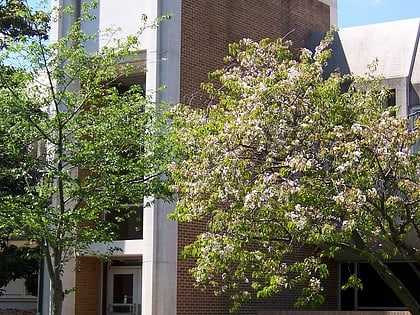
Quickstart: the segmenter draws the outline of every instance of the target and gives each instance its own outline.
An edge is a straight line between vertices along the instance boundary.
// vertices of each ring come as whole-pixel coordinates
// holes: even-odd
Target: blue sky
[[[338,23],[340,28],[361,25],[411,18],[420,18],[420,0],[338,0]],[[28,0],[28,3],[35,4],[40,0]],[[119,0],[110,0],[114,2]],[[234,2],[238,0],[230,0]]]
[[[338,0],[338,23],[340,28],[354,26],[377,23],[412,18],[420,18],[420,0]]]

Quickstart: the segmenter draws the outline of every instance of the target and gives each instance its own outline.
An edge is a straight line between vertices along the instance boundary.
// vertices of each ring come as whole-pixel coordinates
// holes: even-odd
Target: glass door
[[[141,289],[141,269],[138,267],[111,267],[108,274],[108,293],[107,291],[108,311],[108,315],[140,315]]]

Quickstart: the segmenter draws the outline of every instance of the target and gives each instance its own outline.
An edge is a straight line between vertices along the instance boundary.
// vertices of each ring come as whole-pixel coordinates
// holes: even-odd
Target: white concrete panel
[[[418,30],[417,44],[417,48],[413,56],[413,64],[411,82],[414,84],[420,84],[420,46],[419,42],[420,38],[420,26]]]
[[[97,27],[99,30],[114,29],[120,29],[121,31],[116,37],[123,38],[130,34],[136,34],[142,24],[141,17],[143,14],[147,16],[149,20],[153,21],[157,17],[154,8],[153,1],[123,0],[103,0],[99,2],[97,17]],[[100,46],[110,44],[105,37],[100,42]],[[141,36],[139,41],[146,43],[145,39],[148,36]]]
[[[75,288],[75,278],[76,274],[75,270],[76,268],[75,263],[75,259],[72,259],[66,263],[65,271],[62,277],[63,286],[64,290],[71,290]],[[63,309],[62,314],[65,315],[71,315],[75,314],[75,296],[74,292],[72,292],[65,296],[65,298],[63,304]]]
[[[385,86],[390,89],[395,89],[395,97],[396,105],[399,106],[399,113],[397,113],[401,116],[407,116],[408,112],[409,94],[409,78],[407,77],[403,77],[401,78],[384,78],[382,81]]]
[[[118,240],[111,243],[100,243],[92,244],[90,247],[91,250],[98,253],[103,254],[109,253],[111,249],[115,249],[112,256],[118,256],[116,257],[125,256],[138,256],[143,254],[147,249],[148,245],[146,241],[140,239],[138,240]]]
[[[122,29],[124,33],[132,33],[136,32],[140,21],[141,14],[148,14],[147,10],[148,8],[147,4],[151,1],[127,0],[103,0],[99,2],[99,15],[98,17],[100,22],[99,24],[101,29],[112,27],[118,27]]]
[[[371,64],[376,59],[378,59],[377,75],[387,78],[392,78],[405,77],[409,76],[412,65],[412,57],[416,50],[416,44],[419,27],[420,19],[409,19],[399,21],[367,25],[348,28],[344,28],[339,31],[339,37],[350,71],[357,75],[364,75],[367,71],[367,65]]]
[[[163,201],[157,201],[157,225],[156,246],[155,261],[156,259],[155,275],[153,279],[154,296],[153,303],[153,310],[152,314],[157,315],[176,315],[177,269],[178,248],[177,235],[177,224],[167,219],[167,214],[173,211],[175,204],[164,203]]]
[[[156,224],[156,220],[155,215],[156,211],[154,205],[149,207],[145,207],[144,212],[144,230],[143,232],[145,244],[143,251],[143,255],[142,260],[143,263],[142,268],[142,297],[141,310],[141,314],[152,315],[153,313],[153,300],[154,296],[153,293],[155,266],[154,260],[155,258],[155,233],[157,233],[155,226]]]

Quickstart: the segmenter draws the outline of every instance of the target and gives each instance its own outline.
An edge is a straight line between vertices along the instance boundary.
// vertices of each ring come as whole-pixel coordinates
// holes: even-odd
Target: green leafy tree
[[[109,37],[109,44],[98,51],[90,52],[85,49],[86,43],[97,39],[98,34],[85,34],[82,24],[93,18],[88,12],[95,4],[83,5],[81,18],[77,19],[66,36],[53,43],[46,42],[42,33],[16,41],[11,37],[6,39],[6,47],[0,55],[0,129],[2,157],[21,156],[21,163],[2,168],[2,176],[19,182],[17,193],[3,189],[0,198],[0,232],[4,239],[19,237],[38,245],[46,264],[51,283],[52,314],[61,315],[64,296],[74,288],[64,288],[61,279],[67,263],[76,256],[85,254],[102,255],[91,251],[90,244],[97,242],[110,242],[117,237],[115,226],[111,221],[102,220],[110,211],[116,212],[118,221],[124,220],[133,205],[142,206],[145,195],[167,200],[171,198],[164,175],[164,168],[170,147],[166,140],[164,127],[165,121],[161,119],[159,113],[164,104],[157,104],[136,85],[124,91],[117,86],[118,79],[145,70],[136,68],[131,61],[141,47],[137,39],[139,34],[130,35],[124,40],[119,39],[115,30],[99,34],[103,38]],[[144,17],[139,33],[145,28],[156,27],[159,21],[148,22]]]
[[[20,139],[15,139],[13,142],[8,135],[8,130],[14,126],[12,114],[7,117],[0,118],[0,198],[21,198],[25,193],[26,188],[35,184],[38,179],[40,178],[36,168],[37,162],[33,155],[28,154],[28,149]],[[9,235],[13,234],[13,228],[2,224],[0,227],[0,237],[1,241],[0,248],[0,287],[5,287],[10,282],[24,277],[27,291],[36,297],[37,289],[37,278],[40,258],[38,249],[29,246],[17,247],[11,242],[9,242]]]
[[[324,67],[331,52],[326,48],[331,39],[329,35],[313,52],[304,49],[296,61],[289,50],[290,43],[279,40],[243,41],[231,45],[226,67],[211,74],[212,82],[204,85],[210,100],[199,109],[180,104],[171,112],[174,122],[173,135],[178,144],[179,161],[171,166],[179,201],[171,218],[180,221],[208,220],[208,230],[198,236],[196,241],[186,247],[184,254],[196,258],[196,265],[191,271],[199,287],[213,287],[218,294],[229,293],[234,300],[234,308],[252,296],[265,297],[289,288],[303,288],[296,305],[317,305],[324,300],[322,281],[329,273],[325,260],[341,253],[351,253],[371,266],[413,314],[420,314],[419,303],[386,264],[387,260],[404,258],[410,265],[420,262],[418,247],[420,240],[420,210],[419,154],[411,150],[420,137],[418,128],[410,128],[408,118],[394,116],[395,109],[383,109],[389,94],[374,77],[360,78],[333,73],[325,79]],[[303,245],[313,249],[307,256],[295,255]],[[358,286],[360,282],[356,275],[352,275],[347,286]]]
[[[17,42],[28,37],[33,38],[41,38],[45,40],[48,38],[49,24],[49,16],[45,11],[39,10],[34,10],[23,0],[4,0],[0,2],[0,49],[5,49],[8,41],[12,41]],[[29,177],[32,177],[32,183],[36,175],[36,171],[32,162],[35,162],[32,156],[25,154],[27,149],[23,143],[16,142],[12,144],[6,132],[2,132],[13,126],[12,118],[8,120],[3,117],[3,123],[0,136],[0,195],[12,195],[17,196],[24,193]],[[37,272],[38,258],[34,257],[29,257],[29,253],[34,251],[30,248],[19,248],[8,242],[7,233],[3,233],[2,237],[6,235],[1,245],[0,256],[1,271],[0,282],[0,286],[6,286],[9,282],[17,279],[21,277],[25,278],[26,289],[32,294],[36,295],[37,283]],[[20,177],[16,177],[15,174],[19,168],[32,176]],[[15,70],[9,65],[2,65],[4,74]]]
[[[6,132],[2,132],[13,126],[12,118],[8,120],[3,118],[3,123],[0,136],[0,196],[12,195],[16,197],[21,194],[25,194],[25,186],[29,184],[28,180],[33,183],[36,177],[36,170],[33,163],[35,161],[32,156],[26,154],[27,149],[23,143],[18,141],[11,143]],[[9,41],[17,42],[27,37],[47,39],[49,28],[49,16],[45,11],[39,10],[33,10],[24,0],[2,0],[0,4],[0,49],[6,48],[6,43]],[[36,296],[37,288],[37,280],[38,262],[39,258],[35,257],[37,251],[30,247],[18,248],[14,245],[8,242],[7,235],[10,233],[3,233],[0,237],[5,237],[1,245],[0,256],[1,273],[0,278],[0,287],[6,286],[9,282],[21,278],[25,278],[25,284],[27,291]],[[8,65],[2,65],[4,73],[13,72],[14,69]],[[15,176],[18,169],[26,173],[31,176],[19,177]]]
[[[49,16],[44,10],[34,10],[28,5],[26,0],[0,0],[0,34],[2,35],[0,39],[0,48],[4,48],[7,42],[3,37],[17,41],[23,37],[41,37],[44,39],[48,39],[49,23]]]

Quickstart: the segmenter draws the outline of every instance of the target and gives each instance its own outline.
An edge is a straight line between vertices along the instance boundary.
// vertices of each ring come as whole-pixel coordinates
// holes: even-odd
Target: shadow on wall
[[[349,74],[350,70],[348,62],[341,41],[339,33],[335,33],[333,41],[328,48],[332,50],[332,57],[328,61],[327,67],[325,68],[324,77],[326,78],[332,73],[339,69],[341,74]],[[317,45],[318,46],[321,40],[323,40],[326,34],[325,32],[316,32],[311,35],[307,48],[314,52]]]

